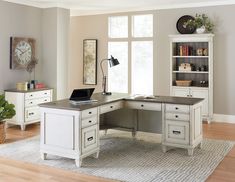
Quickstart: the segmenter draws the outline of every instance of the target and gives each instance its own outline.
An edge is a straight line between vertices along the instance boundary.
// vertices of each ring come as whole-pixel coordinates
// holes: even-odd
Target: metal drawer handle
[[[92,114],[92,112],[89,112],[89,114]]]
[[[175,118],[178,118],[178,115],[175,115]]]
[[[110,108],[113,108],[113,106],[110,106]]]
[[[32,95],[31,93],[30,97],[34,96]]]
[[[93,121],[89,120],[89,124],[90,123]]]
[[[180,108],[176,107],[174,108],[177,110]]]
[[[172,130],[173,134],[178,135],[182,134],[180,133],[182,132],[178,131],[173,130],[173,132]]]
[[[47,95],[47,92],[46,92],[43,94]]]
[[[30,113],[28,114],[30,115],[34,115],[34,113],[32,112]]]
[[[93,139],[93,137],[89,137],[88,139],[87,137],[87,141],[92,141]]]
[[[33,104],[33,102],[30,102],[30,104]]]
[[[143,103],[141,106],[142,107],[144,107]]]
[[[46,101],[47,101],[47,99],[43,100]]]

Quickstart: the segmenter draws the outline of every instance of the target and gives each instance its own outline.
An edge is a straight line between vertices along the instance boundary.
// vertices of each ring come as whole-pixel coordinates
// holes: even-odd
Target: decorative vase
[[[205,33],[205,26],[203,26],[201,27],[196,29],[196,33],[201,34]]]
[[[5,142],[6,136],[5,123],[6,122],[1,122],[0,120],[0,144],[3,144]]]

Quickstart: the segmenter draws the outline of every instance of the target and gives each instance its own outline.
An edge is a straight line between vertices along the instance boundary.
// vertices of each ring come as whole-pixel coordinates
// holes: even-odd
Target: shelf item
[[[172,96],[193,97],[200,97],[206,99],[203,103],[203,118],[210,121],[213,116],[213,40],[214,34],[193,34],[191,35],[169,35],[170,43],[170,92]],[[188,84],[181,82],[185,80],[192,80]]]
[[[192,80],[177,80],[175,81],[177,86],[191,86],[192,82]]]

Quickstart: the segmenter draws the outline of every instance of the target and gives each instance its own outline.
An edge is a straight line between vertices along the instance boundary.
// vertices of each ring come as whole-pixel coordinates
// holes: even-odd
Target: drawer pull
[[[47,92],[45,92],[44,95],[47,95]]]
[[[32,112],[30,113],[28,114],[30,115],[34,115],[34,113]]]
[[[47,100],[48,99],[43,100],[46,102]]]
[[[178,135],[182,134],[180,133],[182,132],[178,131],[173,130],[173,132],[172,130],[173,134]]]
[[[175,115],[175,118],[178,118],[178,115]]]
[[[31,93],[30,97],[34,96],[32,95]]]
[[[89,124],[90,123],[93,121],[89,120]]]
[[[176,107],[174,108],[177,110],[180,108]]]
[[[33,102],[30,102],[30,104],[33,104]]]
[[[92,114],[92,112],[89,112],[89,114]]]
[[[143,103],[141,106],[142,107],[144,107]]]
[[[114,106],[110,106],[111,110],[113,107]]]
[[[92,141],[93,139],[93,137],[89,137],[88,139],[87,137],[87,141]]]

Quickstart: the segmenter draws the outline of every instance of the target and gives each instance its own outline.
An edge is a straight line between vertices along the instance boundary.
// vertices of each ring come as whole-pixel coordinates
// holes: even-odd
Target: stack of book
[[[192,56],[193,54],[193,48],[191,46],[187,45],[180,45],[179,47],[178,45],[176,52],[177,50],[177,55],[182,56]]]

